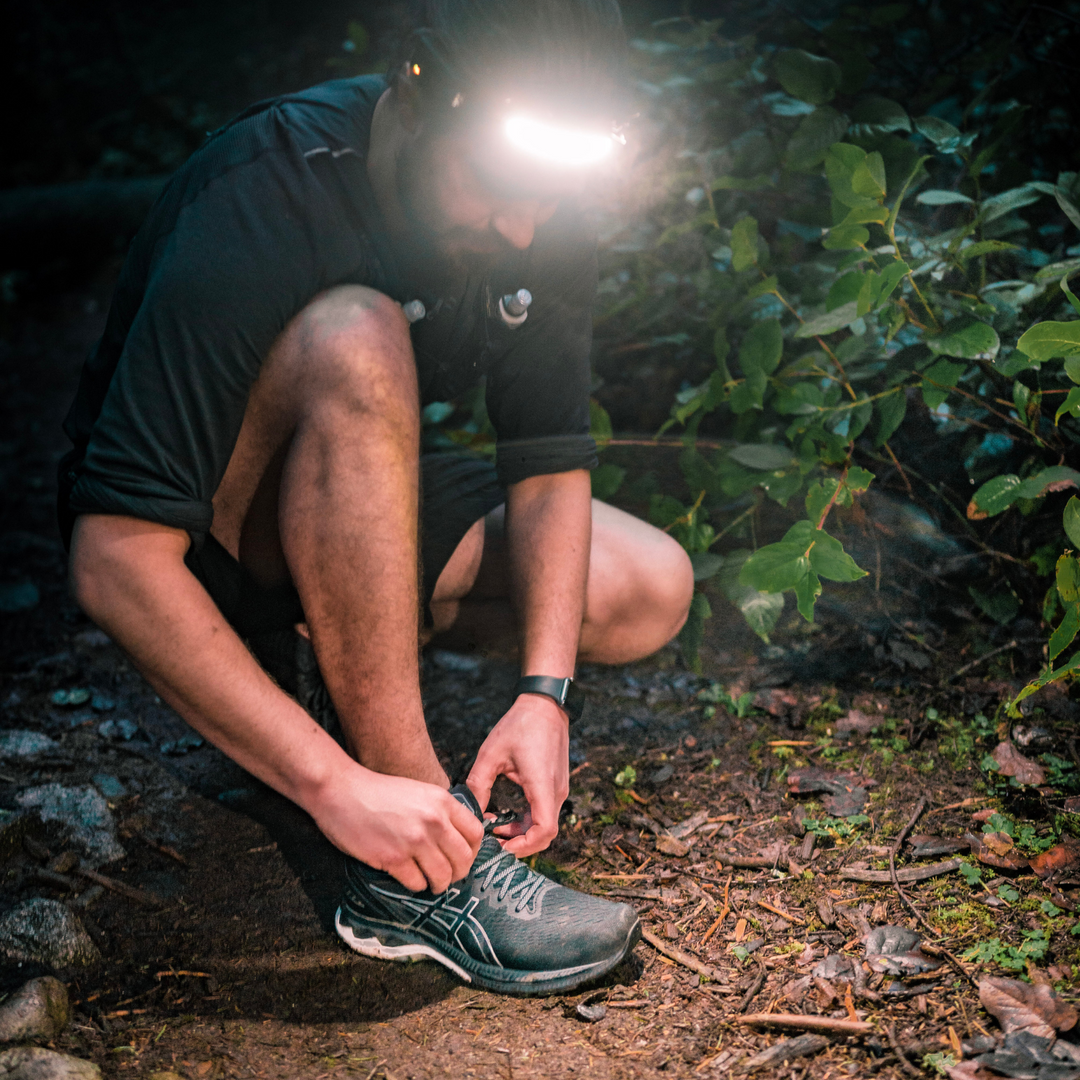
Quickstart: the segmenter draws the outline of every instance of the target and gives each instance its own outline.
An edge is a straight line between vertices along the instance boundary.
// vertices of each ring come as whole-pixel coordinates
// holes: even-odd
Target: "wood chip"
[[[906,883],[919,881],[956,871],[964,862],[959,859],[951,859],[923,867],[909,867],[896,872],[897,880]],[[869,883],[877,883],[888,884],[892,883],[892,878],[888,870],[879,871],[866,869],[846,868],[840,872],[841,879]]]
[[[827,1017],[777,1013],[750,1014],[736,1019],[737,1023],[749,1025],[769,1025],[816,1031],[822,1031],[840,1034],[868,1034],[876,1031],[874,1025],[868,1022],[837,1019]]]
[[[833,1040],[821,1035],[808,1034],[781,1041],[741,1063],[741,1068],[750,1071],[816,1053],[830,1045]]]

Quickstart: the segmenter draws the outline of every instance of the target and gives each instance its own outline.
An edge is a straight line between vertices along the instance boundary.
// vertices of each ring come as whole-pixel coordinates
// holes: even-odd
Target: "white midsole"
[[[463,969],[448,958],[431,947],[423,944],[407,944],[399,946],[387,946],[374,937],[368,938],[359,938],[351,928],[342,922],[340,906],[335,917],[337,933],[349,947],[360,954],[380,959],[408,962],[420,957],[427,957],[444,965],[466,982],[472,982],[471,976]]]

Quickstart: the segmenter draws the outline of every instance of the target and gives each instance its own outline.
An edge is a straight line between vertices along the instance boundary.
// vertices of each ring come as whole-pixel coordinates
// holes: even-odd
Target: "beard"
[[[443,281],[485,273],[515,249],[493,229],[482,232],[459,225],[441,229],[432,221],[429,209],[433,202],[430,190],[437,168],[434,163],[429,140],[422,136],[403,147],[396,160],[395,177],[397,196],[409,225],[409,234],[404,240],[401,260],[410,273],[426,281]]]

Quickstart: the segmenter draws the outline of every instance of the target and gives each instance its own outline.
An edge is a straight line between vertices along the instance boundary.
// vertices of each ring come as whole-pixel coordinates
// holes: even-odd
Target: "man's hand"
[[[558,834],[559,812],[569,790],[568,761],[569,738],[567,717],[553,700],[543,695],[522,694],[490,733],[481,748],[467,782],[483,809],[487,808],[492,786],[497,776],[502,775],[521,786],[530,807],[523,831],[505,842],[503,847],[520,858],[545,849]]]
[[[483,838],[483,824],[443,788],[415,780],[376,773],[350,762],[345,774],[334,777],[320,797],[308,806],[320,830],[341,850],[386,873],[414,892],[428,888],[437,894],[468,874]]]

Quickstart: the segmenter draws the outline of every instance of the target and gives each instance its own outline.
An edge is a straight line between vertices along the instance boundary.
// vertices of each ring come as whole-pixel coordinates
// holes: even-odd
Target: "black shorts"
[[[470,527],[505,500],[505,492],[498,482],[493,463],[462,454],[446,453],[421,456],[421,556],[422,568],[421,599],[426,622],[430,622],[429,602],[439,576]],[[245,568],[209,534],[200,545],[192,544],[185,558],[185,563],[211,596],[221,612],[241,637],[249,638],[269,632],[288,629],[305,619],[298,592],[292,582],[269,588],[259,585]]]

